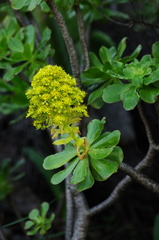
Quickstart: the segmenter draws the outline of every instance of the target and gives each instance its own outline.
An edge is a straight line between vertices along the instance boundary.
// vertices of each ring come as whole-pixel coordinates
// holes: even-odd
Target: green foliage
[[[46,216],[47,215],[49,208],[49,204],[47,202],[43,202],[40,207],[40,212],[38,209],[34,209],[30,212],[28,216],[29,220],[25,223],[25,229],[29,231],[27,231],[27,235],[35,235],[38,231],[40,235],[45,235],[47,232],[51,227],[52,222],[56,216],[52,213],[48,219]],[[32,228],[32,230],[28,230],[28,229]]]
[[[119,78],[123,79],[127,79],[127,78],[123,73],[123,69],[127,62],[129,62],[136,58],[140,52],[141,48],[141,45],[138,46],[131,55],[126,57],[122,57],[126,48],[126,42],[127,38],[125,36],[120,42],[117,48],[117,50],[114,46],[110,48],[109,48],[102,46],[99,50],[99,59],[94,53],[90,53],[90,55],[91,67],[87,70],[82,73],[81,78],[82,76],[82,81],[85,87],[91,88],[94,86],[95,90],[89,95],[88,102],[92,107],[97,108],[97,109],[102,107],[104,103],[105,99],[105,94],[103,98],[103,91],[105,91],[110,84],[122,84],[119,80]],[[112,95],[118,94],[118,92],[113,92],[113,94],[112,93],[107,97],[118,99],[118,97]],[[119,88],[121,88],[120,85]]]
[[[8,17],[8,21],[3,23],[6,29],[0,30],[0,46],[4,46],[0,48],[0,59],[1,61],[0,68],[6,69],[3,76],[3,80],[8,81],[12,80],[14,76],[18,74],[23,71],[23,72],[28,78],[32,77],[36,70],[45,65],[46,65],[46,57],[53,55],[54,51],[51,49],[51,45],[46,43],[50,40],[51,34],[51,30],[46,27],[43,32],[41,40],[37,47],[35,44],[35,29],[32,24],[22,28],[21,29],[15,17]]]
[[[121,58],[123,54],[126,47],[126,38],[123,38],[119,44],[117,50],[113,47],[109,48],[101,47],[99,51],[100,61],[94,53],[91,53],[90,55],[92,67],[87,70],[83,72],[82,76],[84,85],[87,87],[94,85],[96,89],[89,96],[88,100],[88,104],[89,104],[96,108],[101,108],[104,102],[111,103],[121,101],[123,102],[123,106],[126,110],[130,110],[134,109],[141,99],[142,100],[148,103],[155,103],[159,94],[159,72],[158,68],[159,60],[158,56],[159,44],[158,42],[154,43],[152,47],[152,55],[146,55],[142,57],[140,61],[136,59],[141,49],[140,44],[131,55],[126,57]]]
[[[120,147],[115,146],[119,143],[120,137],[120,133],[118,130],[111,132],[106,132],[102,134],[103,126],[104,128],[105,119],[99,120],[95,119],[90,122],[87,127],[87,133],[85,141],[85,148],[82,146],[77,149],[73,146],[73,143],[69,143],[62,152],[46,157],[44,161],[43,167],[48,170],[58,168],[62,166],[67,163],[67,167],[53,175],[51,179],[51,184],[57,184],[64,180],[72,172],[71,184],[77,184],[77,189],[80,191],[90,188],[94,184],[94,180],[100,181],[104,181],[117,171],[119,165],[123,159],[123,153]]]
[[[0,169],[0,200],[2,200],[6,198],[13,190],[14,186],[13,185],[14,181],[16,181],[23,177],[24,175],[24,173],[20,173],[16,175],[15,174],[14,172],[24,164],[24,159],[20,159],[15,165],[11,166],[11,160],[9,159],[4,159],[1,164]]]

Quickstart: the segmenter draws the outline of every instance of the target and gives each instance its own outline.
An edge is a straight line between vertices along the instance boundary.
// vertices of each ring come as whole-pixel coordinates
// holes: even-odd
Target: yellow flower
[[[76,133],[79,131],[78,127],[75,127],[75,124],[80,121],[83,116],[88,116],[87,109],[86,105],[82,105],[86,93],[78,88],[76,85],[76,80],[64,71],[61,67],[48,65],[38,71],[38,73],[34,76],[31,84],[31,88],[25,93],[30,102],[27,117],[32,117],[34,120],[33,125],[38,129],[44,129],[50,127],[52,128],[51,133],[52,131],[53,137],[58,136],[58,134],[71,133]]]

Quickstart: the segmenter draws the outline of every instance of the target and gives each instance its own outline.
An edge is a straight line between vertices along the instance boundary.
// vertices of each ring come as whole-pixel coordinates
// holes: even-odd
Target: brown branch
[[[106,15],[101,8],[98,8],[98,9],[101,13],[103,16],[104,17],[111,22],[112,22],[118,25],[122,26],[129,27],[129,28],[133,26],[133,21],[131,21],[128,23],[123,23],[115,20]]]
[[[153,139],[149,124],[144,114],[143,109],[141,104],[140,102],[137,106],[140,116],[144,124],[147,136],[149,143],[149,144],[153,143]]]
[[[121,163],[119,167],[119,170],[123,171],[125,173],[131,177],[131,178],[139,183],[145,187],[158,195],[159,195],[159,184],[158,184],[152,180],[148,178],[148,177],[134,169],[134,168],[125,163]]]
[[[85,68],[83,69],[87,70],[90,66],[90,64],[89,55],[88,48],[86,40],[85,35],[84,25],[83,18],[80,7],[79,5],[76,5],[75,8],[77,20],[78,28],[79,36],[83,51],[85,63]]]
[[[81,87],[80,78],[79,66],[77,54],[75,49],[74,44],[67,27],[64,19],[61,13],[58,9],[54,1],[52,0],[47,0],[46,2],[50,8],[51,12],[52,12],[57,23],[61,31],[61,33],[65,42],[66,46],[68,52],[71,65],[72,69],[72,72],[77,81],[77,85],[80,87]]]

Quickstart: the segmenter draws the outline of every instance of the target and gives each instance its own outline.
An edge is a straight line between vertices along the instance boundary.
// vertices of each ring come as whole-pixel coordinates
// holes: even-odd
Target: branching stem
[[[79,66],[77,54],[75,49],[74,44],[67,27],[64,19],[61,13],[58,9],[54,1],[52,0],[47,0],[46,2],[50,8],[50,9],[53,14],[56,21],[58,25],[66,45],[67,50],[68,52],[71,65],[72,69],[72,72],[77,81],[77,85],[80,87],[81,87],[80,78]]]

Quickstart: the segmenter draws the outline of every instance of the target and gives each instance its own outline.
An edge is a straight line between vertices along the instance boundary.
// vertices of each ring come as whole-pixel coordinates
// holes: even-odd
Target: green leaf
[[[42,11],[46,13],[49,13],[50,12],[50,8],[48,6],[46,2],[42,1],[40,5]]]
[[[10,63],[6,62],[2,62],[2,59],[0,62],[0,69],[8,69],[10,67]]]
[[[122,79],[126,79],[127,81],[127,77],[123,75],[125,74],[121,74],[113,70],[107,70],[107,74],[111,76],[112,77]]]
[[[103,90],[103,100],[108,103],[112,103],[120,101],[120,97],[121,93],[125,91],[125,90],[131,88],[129,87],[133,85],[131,84],[124,84],[120,83],[122,84],[115,84],[111,85]]]
[[[132,80],[133,85],[137,87],[141,87],[143,83],[143,76],[134,76],[134,78]]]
[[[98,67],[102,72],[103,68],[103,65],[102,64],[96,55],[92,52],[89,53],[91,65],[95,67]]]
[[[125,91],[126,94],[123,101],[123,106],[125,109],[126,110],[131,110],[135,108],[138,103],[140,98],[138,93],[136,92],[136,88],[132,88],[132,89],[127,92],[127,94]]]
[[[31,211],[28,216],[30,218],[28,219],[35,220],[35,222],[38,218],[39,214],[39,210],[38,209],[35,209],[31,210]]]
[[[16,75],[20,72],[22,71],[26,64],[25,63],[17,67],[8,69],[8,71],[4,74],[3,79],[7,81],[9,81]]]
[[[97,99],[102,97],[104,86],[105,88],[105,84],[104,83],[101,87],[94,91],[89,95],[88,102],[88,106],[90,104]]]
[[[115,161],[110,160],[106,159],[98,159],[98,160],[91,158],[91,163],[93,167],[98,173],[102,178],[106,179],[110,177],[113,173],[117,172],[118,167],[118,163]]]
[[[115,161],[119,164],[118,165],[123,161],[124,155],[122,149],[118,146],[116,146],[106,159],[113,160],[111,161]]]
[[[54,184],[58,184],[64,180],[73,170],[77,164],[80,160],[78,156],[77,158],[76,158],[69,164],[67,168],[63,170],[58,172],[59,173],[54,174],[52,178],[51,179],[51,183]]]
[[[93,148],[93,146],[89,149],[88,153],[92,158],[97,159],[101,159],[106,157],[112,152],[113,148],[107,148],[101,149],[103,148],[97,149],[98,148]]]
[[[137,46],[137,47],[131,55],[123,58],[121,61],[124,63],[132,61],[135,57],[136,59],[139,54],[142,48],[142,45],[141,44]]]
[[[40,53],[36,55],[36,59],[45,60],[49,54],[50,53],[50,49],[51,45],[50,44],[48,45],[41,51],[40,52]]]
[[[55,169],[60,167],[69,161],[76,156],[77,153],[75,148],[73,147],[69,147],[71,148],[67,150],[63,150],[62,152],[51,155],[45,158],[44,161],[43,165],[44,169],[48,170]]]
[[[8,46],[11,51],[16,52],[23,52],[24,50],[23,44],[22,43],[18,38],[14,37],[13,37],[9,39],[8,42]]]
[[[28,45],[29,43],[30,49],[30,50],[32,53],[34,49],[35,39],[35,27],[34,29],[33,25],[28,25],[30,26],[25,27],[25,41]]]
[[[88,173],[88,159],[86,158],[84,159],[79,161],[79,162],[75,168],[73,172],[73,176],[71,178],[71,182],[69,183],[73,184],[76,184],[84,180],[86,177]]]
[[[87,133],[86,138],[87,136],[89,146],[99,137],[103,129],[105,121],[105,119],[101,120],[102,121],[95,119],[91,121],[87,126]]]
[[[92,102],[90,103],[92,104],[90,104],[93,108],[98,109],[102,108],[104,104],[104,102],[102,98],[98,98],[96,99]]]
[[[101,177],[97,171],[92,167],[92,164],[91,167],[91,171],[94,179],[98,181],[103,181],[107,179]]]
[[[152,103],[156,102],[157,99],[159,94],[159,88],[156,88],[151,85],[149,86],[145,86],[140,92],[140,96],[142,100],[148,103]]]
[[[117,59],[119,59],[122,55],[126,48],[126,43],[127,37],[124,37],[120,42],[117,49]]]
[[[116,130],[114,131],[110,133],[111,132],[106,132],[99,137],[92,146],[92,148],[102,149],[102,148],[115,146],[119,143],[120,139],[120,134],[121,134],[119,130]]]
[[[42,0],[30,0],[30,3],[27,10],[30,11],[32,11],[36,6],[40,4]]]
[[[103,63],[103,64],[107,61],[111,60],[111,56],[108,48],[107,48],[103,46],[102,46],[99,51],[99,55]]]
[[[25,60],[30,60],[32,56],[31,47],[29,43],[25,43],[24,45],[24,49],[23,56]]]
[[[159,69],[158,69],[154,71],[149,75],[150,76],[144,77],[143,81],[145,85],[150,85],[148,84],[153,83],[159,80]]]
[[[49,209],[49,204],[47,202],[43,202],[40,207],[41,215],[43,219],[46,215]]]
[[[51,35],[51,30],[47,27],[46,27],[43,32],[42,35],[42,39],[40,43],[40,45],[42,45],[46,44],[49,39],[50,41]]]
[[[83,75],[84,76],[88,78],[94,79],[105,80],[109,79],[110,78],[108,74],[100,70],[100,69],[96,67],[92,67],[82,73]]]
[[[32,221],[29,221],[25,222],[25,224],[24,229],[28,229],[32,227],[35,223]]]
[[[13,37],[13,33],[14,35],[17,30],[18,30],[19,26],[16,18],[15,17],[11,17],[8,23],[8,26],[6,28],[6,37],[9,39],[12,35]],[[20,0],[19,2],[21,2]]]
[[[126,79],[133,79],[133,78],[135,74],[135,67],[132,65],[127,65],[125,69],[123,69],[123,71],[124,75],[128,78]]]
[[[71,9],[73,5],[75,0],[61,0],[63,1],[59,0],[55,0],[55,2],[58,6],[60,8],[63,10],[70,10]]]
[[[92,187],[94,183],[94,179],[89,168],[88,167],[88,172],[86,178],[81,182],[77,184],[77,190],[79,191],[83,191]]]
[[[25,4],[27,1],[28,0],[20,0],[22,1],[16,0],[10,0],[10,1],[12,8],[17,10],[22,8]]]
[[[159,59],[159,41],[155,42],[152,46],[152,56],[155,58]]]

